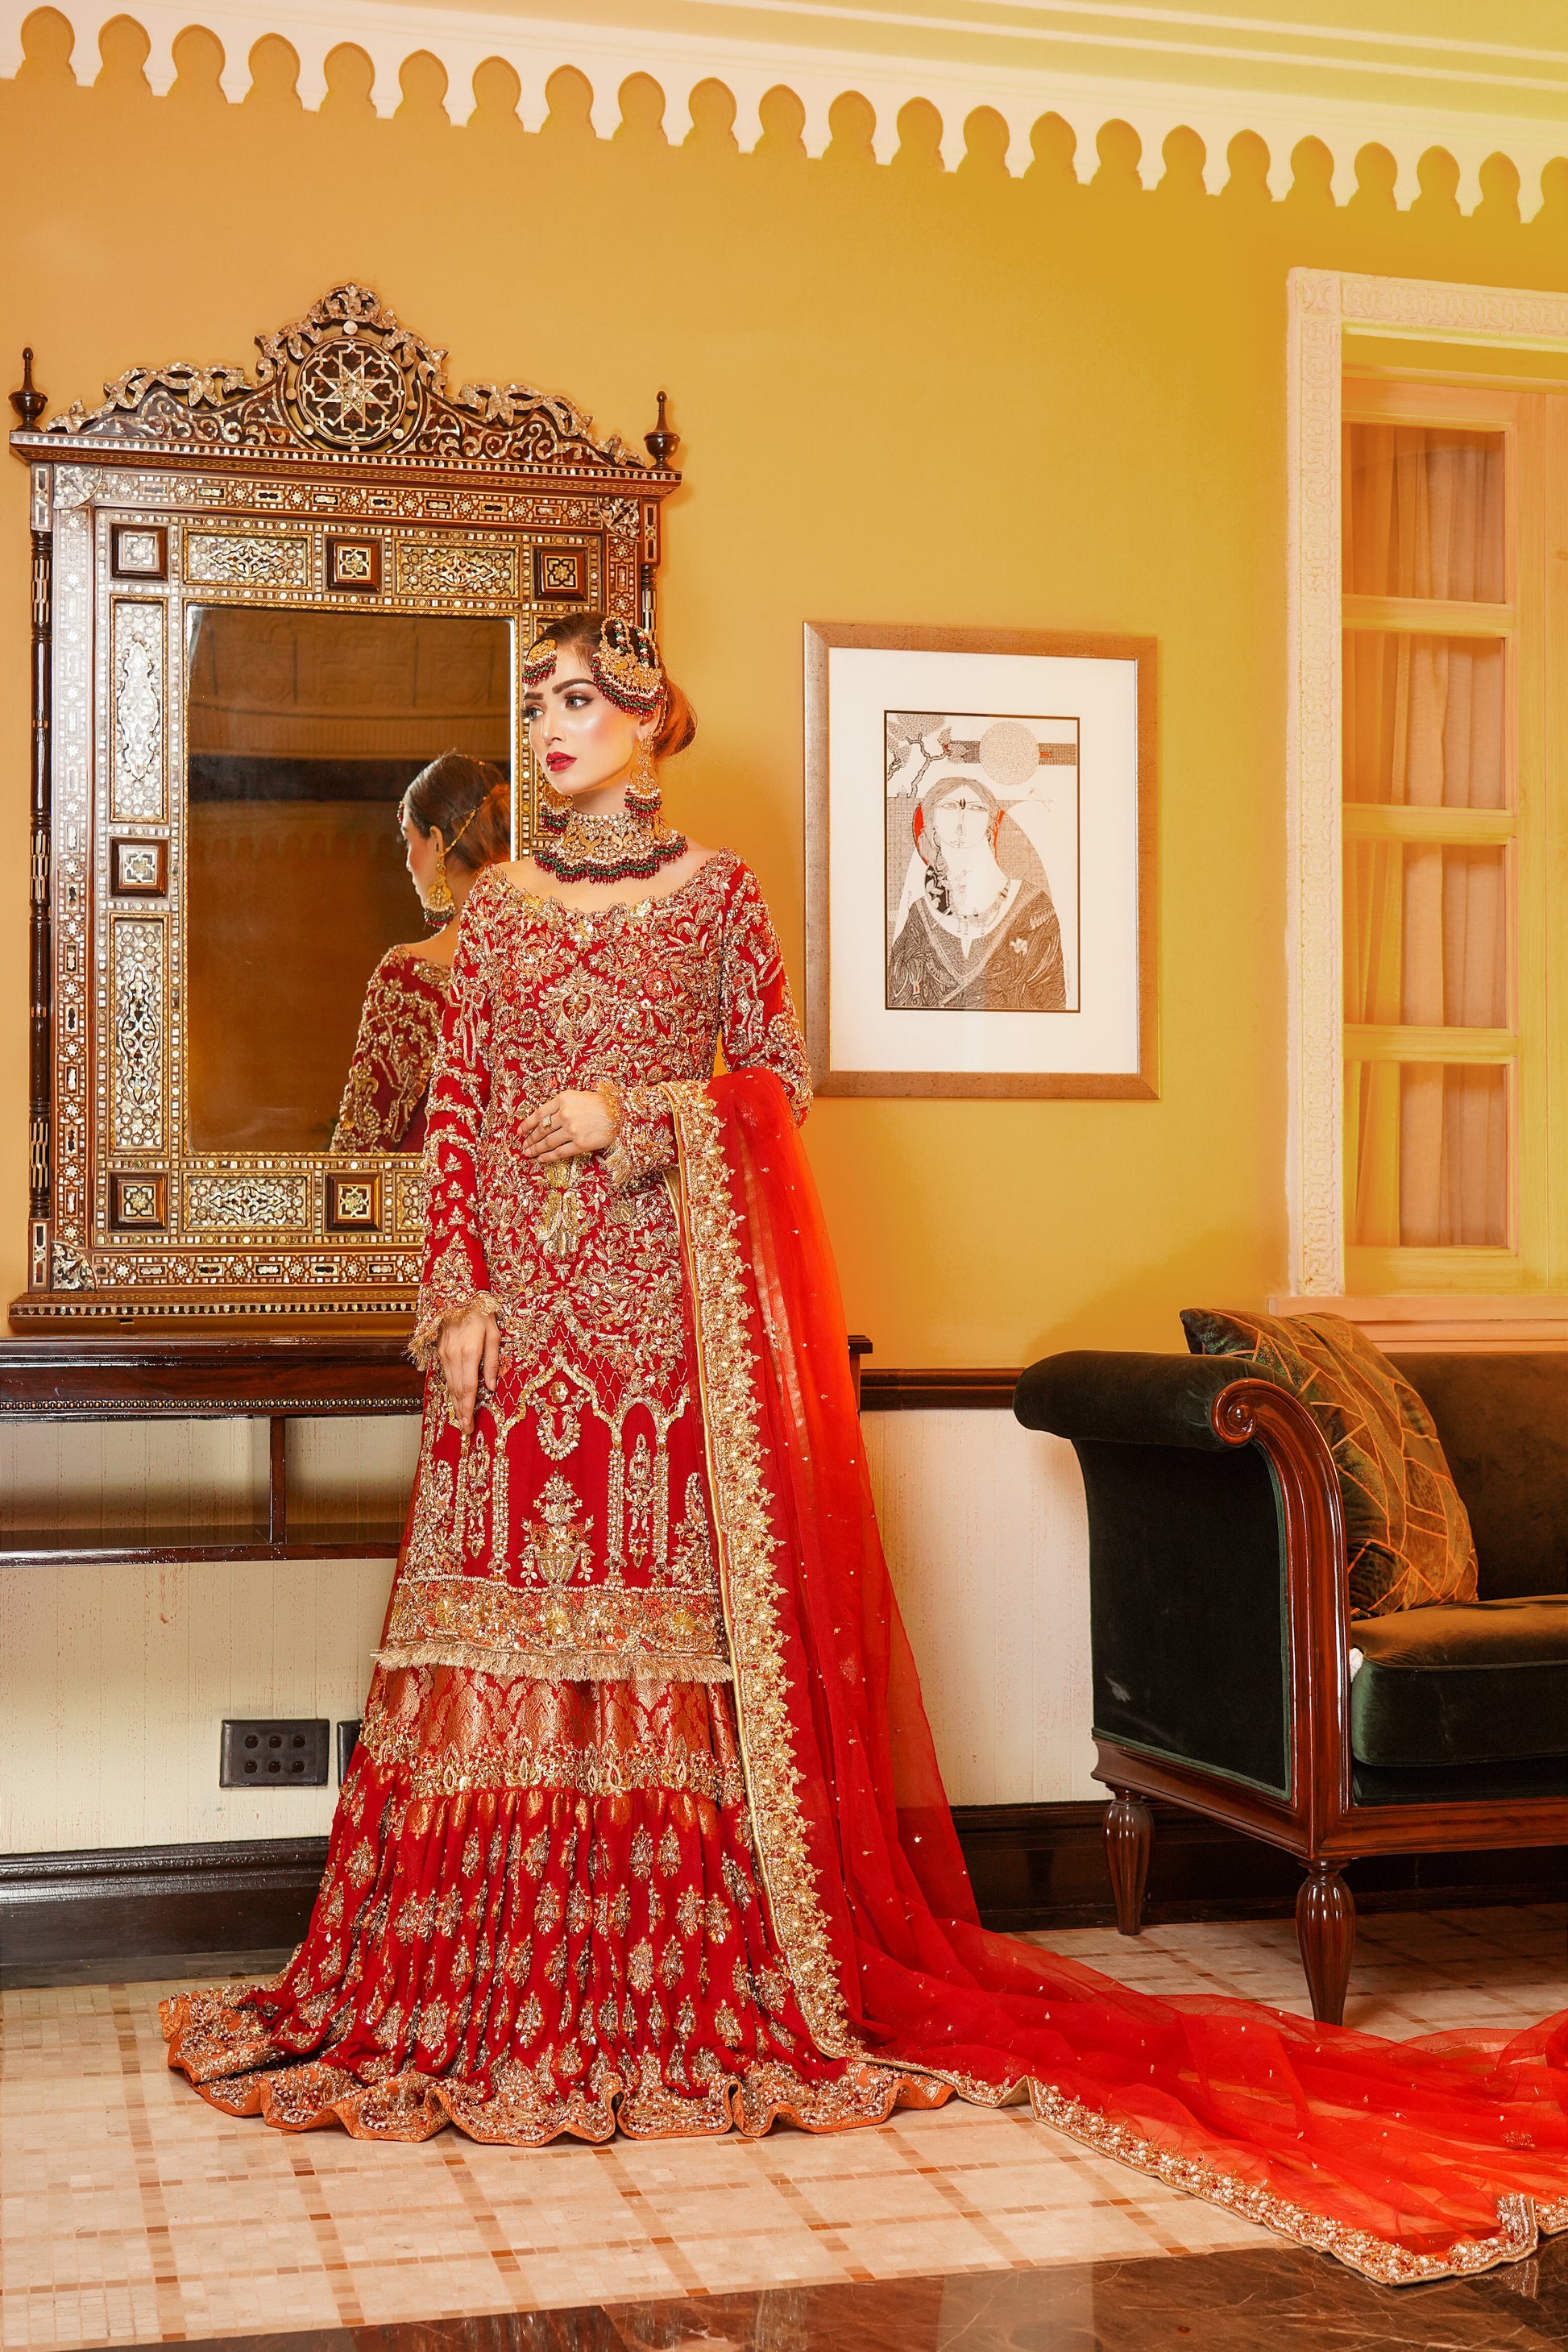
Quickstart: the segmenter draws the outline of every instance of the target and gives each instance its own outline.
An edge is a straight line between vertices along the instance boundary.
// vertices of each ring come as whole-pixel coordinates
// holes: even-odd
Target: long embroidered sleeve
[[[446,969],[400,945],[388,950],[376,967],[365,992],[354,1051],[331,1144],[333,1152],[419,1150],[424,1142],[426,1092],[438,1044],[450,978]]]
[[[805,1044],[771,916],[754,875],[742,867],[726,911],[721,980],[721,1045],[726,1066],[732,1071],[770,1069],[782,1080],[796,1126],[802,1125],[812,1105],[813,1092]]]
[[[492,1014],[480,939],[492,899],[473,903],[472,895],[459,929],[441,1036],[429,1082],[424,1150],[426,1203],[426,1231],[417,1318],[410,1352],[416,1362],[427,1362],[446,1318],[476,1303],[493,1310],[479,1208],[482,1138],[491,1094]]]
[[[804,1042],[772,919],[754,875],[737,865],[725,893],[720,967],[719,1041],[725,1066],[732,1071],[771,1068],[783,1083],[797,1126],[805,1119],[813,1097]],[[607,1087],[613,1097],[617,1132],[604,1158],[612,1190],[624,1192],[654,1178],[674,1163],[677,1149],[668,1103],[661,1084]]]

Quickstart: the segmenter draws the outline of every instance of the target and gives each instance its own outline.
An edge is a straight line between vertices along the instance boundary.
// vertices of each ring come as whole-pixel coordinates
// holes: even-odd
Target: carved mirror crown
[[[31,467],[34,622],[30,1288],[11,1312],[20,1328],[192,1318],[407,1315],[414,1302],[423,1210],[419,1087],[409,1078],[401,1141],[348,1115],[368,1034],[385,1039],[384,967],[411,972],[416,1025],[438,1020],[439,975],[401,950],[422,928],[395,821],[408,778],[447,749],[510,776],[513,845],[531,840],[535,791],[519,718],[520,654],[549,615],[595,606],[654,626],[661,501],[679,482],[662,409],[643,458],[565,399],[520,383],[446,386],[444,359],[365,288],[342,284],[293,324],[258,337],[258,363],[138,367],[42,426],[30,379],[13,446]]]

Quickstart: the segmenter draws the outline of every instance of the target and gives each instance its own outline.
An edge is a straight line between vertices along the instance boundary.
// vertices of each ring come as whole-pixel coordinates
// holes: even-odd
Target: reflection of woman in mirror
[[[949,771],[925,792],[914,818],[914,842],[922,870],[890,950],[887,1000],[890,1008],[1001,1012],[1066,1010],[1067,995],[1059,924],[1043,868],[1031,844],[979,778]]]
[[[493,765],[453,751],[430,762],[410,783],[398,808],[408,870],[429,920],[439,926],[432,938],[391,948],[379,962],[366,989],[355,1046],[331,1146],[333,1151],[418,1150],[424,1142],[426,1092],[448,994],[461,910],[479,872],[510,854],[510,794],[506,781]]]
[[[479,873],[464,905],[427,1119],[428,1208],[415,1355],[428,1367],[416,1490],[377,1660],[306,1939],[278,1979],[179,1995],[163,2011],[173,2060],[217,2107],[297,2131],[339,2123],[359,2137],[420,2142],[449,2125],[498,2145],[859,2127],[958,2094],[990,2107],[1019,2097],[1083,2143],[1394,2279],[1489,2263],[1534,2245],[1528,2200],[1568,2195],[1567,2081],[1549,2030],[1428,2053],[1233,2000],[1163,2001],[980,1926],[875,1526],[834,1265],[797,1131],[812,1090],[777,941],[756,879],[734,853],[691,845],[660,818],[657,761],[690,739],[691,717],[641,631],[579,614],[551,624],[523,665],[532,756],[550,783],[535,856]],[[930,1214],[927,1252],[985,1194],[984,1134]],[[987,880],[963,815],[942,823],[961,914]]]

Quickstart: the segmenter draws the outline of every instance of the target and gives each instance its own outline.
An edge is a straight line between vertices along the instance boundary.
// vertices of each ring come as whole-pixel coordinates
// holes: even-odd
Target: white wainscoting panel
[[[330,1824],[337,1790],[219,1790],[219,1726],[226,1716],[325,1717],[333,1721],[360,1716],[390,1586],[390,1561],[179,1563],[161,1567],[69,1566],[0,1570],[0,1851],[53,1851],[324,1833]]]
[[[358,1717],[392,1573],[386,1560],[0,1570],[0,1852],[50,1851],[319,1833],[329,1828],[336,1790],[219,1790],[219,1726],[226,1716]],[[868,1413],[863,1424],[883,1533],[951,1799],[959,1804],[1090,1798],[1087,1538],[1081,1483],[1068,1445],[1021,1430],[1006,1412]],[[9,1523],[80,1528],[208,1517],[215,1528],[247,1518],[265,1486],[265,1423],[57,1423],[0,1428],[0,1492]],[[412,1475],[417,1422],[390,1418],[300,1423],[290,1431],[291,1489],[308,1517],[400,1508]]]
[[[1089,1776],[1092,1764],[1087,1519],[1081,1478],[1069,1444],[1024,1430],[1007,1411],[868,1412],[862,1423],[884,1545],[918,1668],[950,1802],[966,1804],[1090,1800],[1103,1793]]]

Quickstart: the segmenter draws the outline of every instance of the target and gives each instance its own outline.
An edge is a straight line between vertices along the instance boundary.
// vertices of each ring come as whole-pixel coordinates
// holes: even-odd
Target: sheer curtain
[[[1345,849],[1345,1017],[1349,1024],[1502,1028],[1508,1022],[1505,850],[1348,837]],[[1352,1241],[1376,1245],[1505,1244],[1508,1232],[1508,1096],[1503,1068],[1452,1063],[1352,1062],[1347,1070],[1347,1173]],[[1504,650],[1500,642],[1358,629],[1345,635],[1345,798],[1352,803],[1461,809],[1503,808],[1508,799]],[[1500,603],[1505,591],[1502,437],[1426,427],[1363,424],[1347,428],[1345,587],[1352,593]]]

